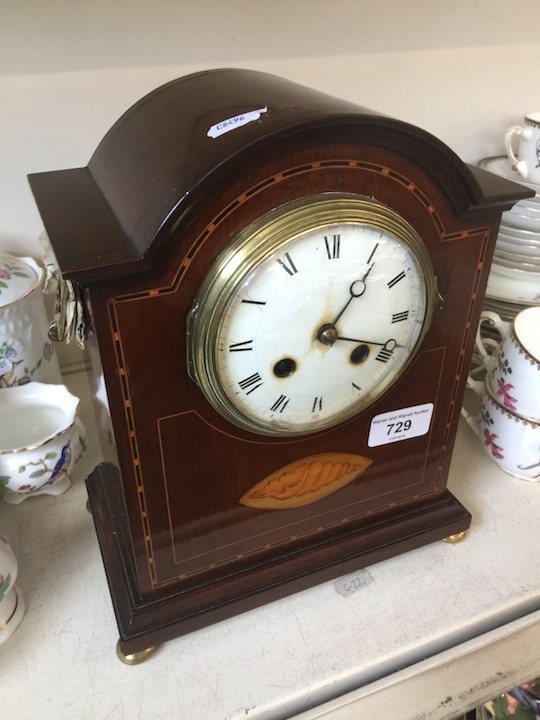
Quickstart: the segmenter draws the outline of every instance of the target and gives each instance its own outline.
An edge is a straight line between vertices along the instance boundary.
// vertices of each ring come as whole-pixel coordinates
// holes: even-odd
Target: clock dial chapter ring
[[[400,377],[415,353],[429,325],[435,305],[436,283],[425,247],[411,226],[386,206],[359,196],[328,193],[291,202],[269,213],[241,231],[208,272],[188,320],[188,339],[191,374],[212,406],[233,423],[254,433],[279,436],[304,435],[330,428],[350,418],[371,404]]]

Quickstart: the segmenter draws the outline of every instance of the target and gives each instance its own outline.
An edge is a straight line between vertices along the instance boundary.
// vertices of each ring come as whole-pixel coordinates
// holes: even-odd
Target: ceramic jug
[[[54,347],[47,334],[48,326],[44,300],[42,291],[43,271],[33,259],[28,257],[17,257],[4,253],[0,253],[0,389],[24,384],[31,381],[37,381],[49,383],[61,383],[61,376],[58,362]]]

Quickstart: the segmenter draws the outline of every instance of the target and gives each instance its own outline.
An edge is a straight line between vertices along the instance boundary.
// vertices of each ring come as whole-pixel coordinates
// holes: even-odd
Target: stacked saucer
[[[536,192],[535,196],[517,202],[511,210],[503,212],[492,263],[483,308],[495,312],[504,320],[511,321],[519,312],[527,307],[540,305],[540,184],[527,182],[513,169],[511,160],[506,156],[497,156],[483,159],[478,163],[479,167],[495,174],[522,184]],[[482,334],[489,333],[489,329],[482,327]]]

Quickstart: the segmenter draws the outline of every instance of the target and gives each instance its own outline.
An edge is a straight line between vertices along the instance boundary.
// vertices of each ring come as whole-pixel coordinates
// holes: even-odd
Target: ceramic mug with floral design
[[[66,491],[71,485],[69,475],[85,450],[87,437],[85,429],[77,414],[79,399],[70,393],[64,385],[51,385],[33,382],[24,385],[3,389],[0,394],[0,489],[5,501],[11,504],[18,504],[31,495],[49,494],[57,495]]]
[[[516,477],[532,481],[540,481],[540,423],[523,417],[510,410],[495,398],[487,382],[472,381],[469,377],[468,386],[481,396],[479,415],[474,417],[462,409],[462,413],[469,424],[479,436],[483,446],[490,458],[506,472]]]
[[[483,357],[483,362],[487,370],[487,377],[493,395],[507,410],[534,421],[540,421],[540,306],[526,308],[516,316],[512,323],[503,321],[495,312],[484,311],[481,316],[479,329],[476,340],[477,347]],[[480,334],[480,326],[485,322],[496,328],[503,338],[495,353],[490,354],[485,342]]]

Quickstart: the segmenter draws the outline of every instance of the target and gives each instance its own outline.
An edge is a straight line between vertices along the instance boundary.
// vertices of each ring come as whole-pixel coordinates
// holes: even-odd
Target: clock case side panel
[[[91,508],[96,508],[94,519],[106,567],[109,559],[105,549],[110,543],[116,544],[121,567],[110,587],[116,587],[117,582],[129,591],[130,601],[134,606],[141,602],[141,586],[151,585],[152,566],[147,557],[152,554],[152,538],[148,526],[148,515],[145,505],[142,470],[137,458],[137,448],[129,399],[130,371],[124,360],[123,339],[115,323],[115,315],[112,309],[116,296],[103,282],[85,288],[85,310],[89,323],[89,356],[92,364],[90,374],[92,379],[94,415],[98,423],[101,444],[103,464],[111,469],[107,486],[92,483],[93,472],[86,481]],[[143,386],[151,392],[154,380],[151,376],[151,354],[149,350],[144,364],[149,376]],[[132,286],[124,280],[119,286],[127,290]],[[145,336],[143,326],[137,336]]]

